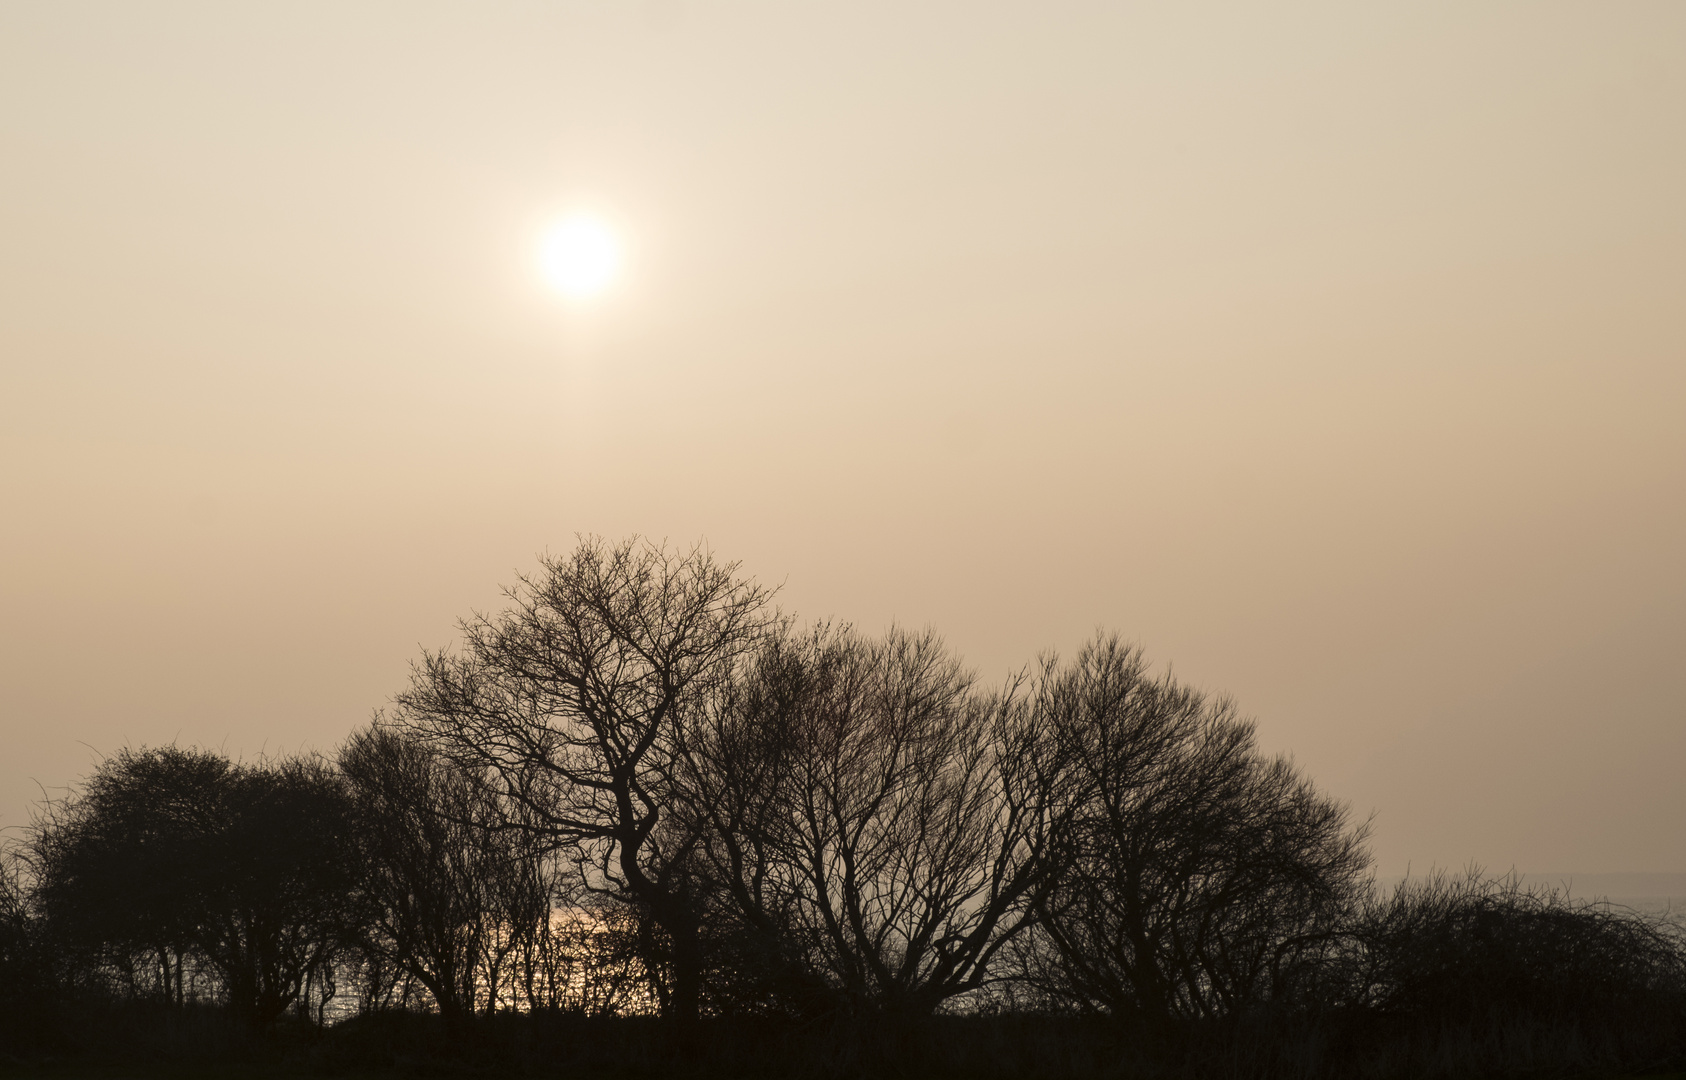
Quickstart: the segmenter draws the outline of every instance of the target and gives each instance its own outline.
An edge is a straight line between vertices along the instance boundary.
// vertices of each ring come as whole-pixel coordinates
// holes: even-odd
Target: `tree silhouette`
[[[361,932],[364,949],[422,983],[447,1021],[454,1024],[474,1010],[480,971],[481,938],[493,932],[490,890],[499,878],[494,814],[471,775],[411,737],[376,726],[352,735],[338,757],[351,789],[361,864],[360,887],[367,905]]]
[[[79,794],[63,802],[44,806],[32,845],[39,875],[37,897],[64,960],[86,971],[105,970],[119,978],[127,990],[181,1004],[187,993],[188,968],[197,954],[209,899],[208,880],[215,875],[213,840],[228,823],[226,800],[233,783],[234,765],[223,756],[171,746],[150,750],[125,750],[100,765]]]
[[[267,1025],[299,999],[312,975],[332,974],[332,962],[354,939],[356,912],[351,899],[357,876],[348,803],[339,778],[321,760],[289,759],[261,768],[237,768],[226,797],[227,823],[212,836],[201,887],[206,898],[198,943],[209,964],[221,974],[235,1015],[257,1026]]]
[[[881,640],[823,627],[808,634],[778,639],[693,733],[690,805],[705,822],[711,864],[750,925],[781,942],[774,954],[799,961],[848,1008],[920,1017],[946,999],[984,984],[993,956],[1028,923],[1036,898],[1050,881],[1046,849],[1055,770],[1039,720],[1012,692],[985,695],[933,634],[893,630]]]
[[[293,759],[256,766],[236,765],[217,754],[170,747],[123,752],[101,765],[82,793],[53,808],[37,824],[33,846],[38,868],[40,902],[56,942],[135,991],[182,1003],[188,971],[196,960],[213,972],[236,1019],[255,1027],[267,1026],[300,998],[311,978],[327,974],[338,951],[348,944],[355,915],[351,900],[354,875],[346,801],[337,777],[319,760]]]
[[[1149,679],[1140,651],[1106,635],[1086,645],[1069,666],[1046,663],[1035,708],[1050,718],[1071,771],[1069,812],[1061,815],[1053,850],[1063,872],[1041,903],[1038,939],[1051,952],[1033,972],[1045,988],[1081,1007],[1158,1018],[1224,1016],[1293,992],[1335,944],[1341,922],[1367,887],[1364,830],[1350,828],[1344,807],[1319,795],[1287,761],[1258,754],[1251,725],[1237,718],[1229,701],[1210,701],[1168,677]]]
[[[673,982],[667,1008],[686,1038],[699,1016],[703,965],[699,925],[701,913],[691,866],[700,839],[669,814],[676,733],[709,692],[767,632],[769,593],[699,548],[680,555],[635,539],[612,545],[588,538],[569,557],[543,559],[541,572],[508,591],[509,609],[463,622],[461,651],[424,654],[409,689],[398,697],[394,721],[470,768],[484,770],[504,799],[528,815],[518,826],[577,849],[592,885],[646,908],[670,945]]]

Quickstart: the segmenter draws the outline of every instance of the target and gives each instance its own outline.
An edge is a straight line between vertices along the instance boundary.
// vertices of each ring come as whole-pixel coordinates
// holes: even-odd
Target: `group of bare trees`
[[[910,1032],[935,1013],[1011,1011],[1117,1017],[1135,1039],[1328,1023],[1333,1046],[1361,1029],[1390,1061],[1426,1062],[1455,1034],[1468,1061],[1496,1030],[1577,1031],[1564,1045],[1617,1047],[1598,1061],[1650,1059],[1686,1048],[1686,939],[1679,926],[1477,878],[1409,883],[1387,896],[1373,887],[1363,828],[1283,758],[1266,756],[1235,707],[1150,670],[1140,650],[1101,633],[1068,658],[1051,656],[994,686],[981,684],[933,633],[798,624],[772,607],[772,594],[704,551],[588,540],[516,583],[503,610],[464,621],[458,646],[422,655],[407,689],[332,756],[237,762],[215,753],[171,747],[119,752],[70,797],[44,805],[28,840],[0,857],[0,1021],[20,1025],[54,992],[218,1005],[256,1029],[290,1012],[322,1023],[331,1002],[437,1012],[449,1030],[485,1013],[664,1014],[683,1048],[704,1016],[832,1017],[854,1032]]]
[[[981,686],[934,634],[894,629],[878,638],[830,624],[800,627],[771,607],[771,593],[704,551],[588,540],[509,589],[507,609],[466,621],[458,648],[423,654],[408,690],[330,760],[302,758],[242,765],[212,753],[171,748],[119,753],[72,799],[47,806],[30,845],[33,906],[77,970],[168,1001],[211,996],[259,1026],[291,1008],[320,1008],[352,978],[364,1003],[423,1003],[451,1020],[498,1008],[558,1008],[602,1013],[656,1006],[685,1029],[706,1013],[922,1015],[1007,988],[1046,1007],[1167,1017],[1219,1016],[1305,992],[1366,884],[1363,833],[1284,760],[1265,758],[1234,708],[1149,672],[1139,652],[1106,635],[994,687]]]
[[[364,740],[403,739],[473,780],[503,815],[478,827],[567,854],[583,893],[635,906],[659,933],[665,976],[657,985],[664,1010],[685,1026],[706,1010],[869,1011],[915,1016],[1010,980],[1061,1006],[1173,1016],[1221,1014],[1293,992],[1363,888],[1367,856],[1342,807],[1319,795],[1285,760],[1264,758],[1234,709],[1147,671],[1139,652],[1103,635],[1067,664],[1054,658],[997,688],[982,688],[933,634],[893,630],[878,639],[830,625],[800,628],[771,610],[769,593],[701,550],[677,554],[635,540],[613,545],[591,540],[517,584],[508,610],[467,621],[460,649],[424,655],[411,686]],[[466,825],[476,812],[465,806],[444,814]]]
[[[608,1012],[643,1009],[649,999],[648,925],[634,906],[583,893],[561,854],[479,778],[401,733],[375,728],[354,734],[334,761],[305,756],[238,764],[215,752],[173,747],[124,751],[103,763],[73,797],[44,804],[28,842],[6,850],[0,887],[0,989],[27,997],[59,992],[77,1000],[111,998],[183,1006],[220,1005],[242,1026],[264,1029],[289,1012],[319,1023],[333,1010],[415,1007],[438,1011],[448,1022],[509,1008]]]
[[[171,747],[152,751],[124,751],[100,768],[77,798],[46,806],[29,850],[34,877],[33,904],[51,935],[55,963],[70,977],[114,981],[131,993],[181,1002],[211,989],[237,1018],[263,1027],[306,998],[330,996],[333,963],[356,927],[353,833],[340,780],[324,762],[300,758],[254,766],[238,765],[219,755]]]

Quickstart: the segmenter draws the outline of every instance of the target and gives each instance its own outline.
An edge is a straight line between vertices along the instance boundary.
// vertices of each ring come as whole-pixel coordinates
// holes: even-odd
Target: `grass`
[[[65,1024],[56,1043],[42,1045],[33,1060],[7,1056],[7,1041],[0,1037],[0,1080],[398,1080],[402,1078],[564,1078],[573,1080],[1039,1080],[1155,1080],[1259,1077],[1392,1080],[1484,1078],[1488,1080],[1686,1080],[1676,1041],[1616,1038],[1624,1033],[1538,1022],[1433,1030],[1313,1025],[1302,1030],[1273,1023],[1163,1036],[1090,1018],[1025,1016],[939,1017],[906,1031],[851,1020],[826,1026],[722,1018],[706,1025],[693,1057],[679,1063],[671,1055],[665,1026],[653,1019],[499,1015],[455,1031],[427,1014],[375,1014],[321,1030],[300,1025],[257,1036],[236,1037],[213,1011],[193,1012],[165,1025],[145,1010],[115,1011]],[[1674,1062],[1668,1071],[1639,1072],[1645,1062]]]

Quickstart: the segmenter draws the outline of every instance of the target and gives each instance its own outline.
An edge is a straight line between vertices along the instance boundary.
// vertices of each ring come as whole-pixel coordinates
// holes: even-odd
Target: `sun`
[[[539,267],[547,283],[565,298],[572,300],[594,299],[606,292],[619,276],[623,259],[621,240],[609,225],[595,215],[579,214],[558,221],[543,233],[539,245]]]

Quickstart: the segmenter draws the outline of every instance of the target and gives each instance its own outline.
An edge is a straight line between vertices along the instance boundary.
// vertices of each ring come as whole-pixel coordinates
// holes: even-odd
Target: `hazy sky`
[[[1686,871],[1686,3],[1127,4],[1123,3],[70,3],[0,3],[0,827],[120,747],[194,742],[239,753],[333,747],[405,682],[408,661],[577,532],[700,540],[771,583],[798,614],[935,626],[990,680],[1101,625],[1119,629],[1194,684],[1234,694],[1262,736],[1374,822],[1381,870],[1468,863],[1535,871]],[[563,303],[535,271],[535,237],[556,216],[585,208],[614,225],[626,244],[625,277],[597,304]]]

